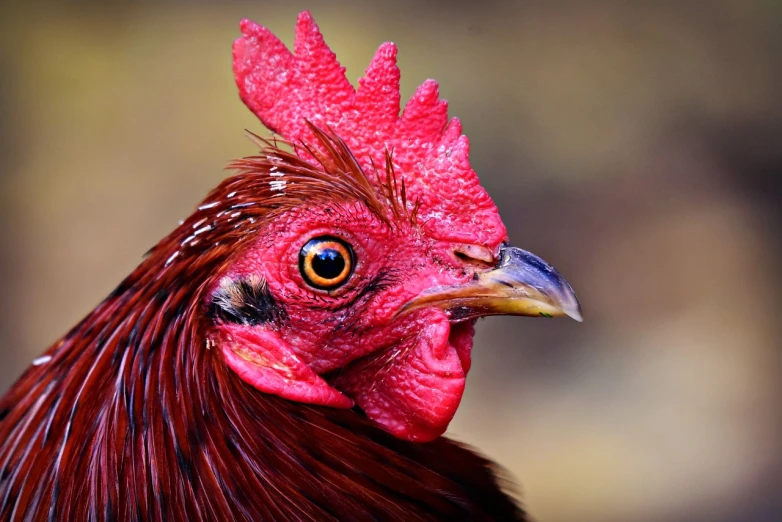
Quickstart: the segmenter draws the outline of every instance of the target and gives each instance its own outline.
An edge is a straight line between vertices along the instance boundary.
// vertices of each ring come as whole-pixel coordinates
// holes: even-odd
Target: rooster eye
[[[354,262],[354,255],[350,246],[342,240],[329,236],[322,236],[309,240],[300,251],[299,258],[299,267],[303,278],[312,287],[323,290],[332,290],[344,284],[352,273]]]

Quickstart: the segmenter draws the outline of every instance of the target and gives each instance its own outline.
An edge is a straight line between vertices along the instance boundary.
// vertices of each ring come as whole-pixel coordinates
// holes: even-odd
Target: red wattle
[[[402,341],[387,350],[382,350],[351,365],[337,379],[333,385],[354,399],[367,416],[397,437],[418,442],[431,441],[445,432],[457,409],[463,395],[473,332],[472,325],[451,325],[442,311],[427,311],[425,320],[421,317],[422,329],[419,335]]]

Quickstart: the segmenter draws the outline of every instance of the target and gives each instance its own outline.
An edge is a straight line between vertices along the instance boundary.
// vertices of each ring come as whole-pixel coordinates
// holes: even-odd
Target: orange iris
[[[349,278],[352,272],[354,263],[354,256],[351,247],[340,239],[329,236],[323,236],[309,240],[300,251],[299,258],[299,265],[302,276],[309,285],[315,288],[325,290],[332,290],[344,284]]]

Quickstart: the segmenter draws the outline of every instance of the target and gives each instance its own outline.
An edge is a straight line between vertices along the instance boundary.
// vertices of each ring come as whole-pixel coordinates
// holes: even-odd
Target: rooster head
[[[211,322],[206,344],[219,348],[230,368],[247,383],[261,391],[295,401],[341,408],[359,407],[373,422],[402,439],[429,441],[444,433],[461,399],[470,365],[474,323],[482,315],[507,314],[549,317],[567,315],[580,320],[579,303],[567,282],[542,259],[508,244],[506,230],[496,208],[469,164],[469,143],[457,118],[448,119],[446,102],[439,98],[437,82],[429,80],[421,85],[400,114],[399,72],[394,43],[382,44],[355,89],[307,12],[300,14],[292,53],[267,28],[243,20],[241,37],[234,43],[234,72],[242,100],[288,147],[258,138],[261,154],[233,163],[239,173],[213,192],[186,226],[193,232],[181,242],[184,249],[215,231],[238,230],[228,257],[207,283],[203,299]]]

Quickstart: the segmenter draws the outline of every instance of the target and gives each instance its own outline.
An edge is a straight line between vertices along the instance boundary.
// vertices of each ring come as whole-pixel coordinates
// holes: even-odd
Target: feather
[[[210,303],[205,291],[230,257],[245,248],[259,226],[273,214],[311,197],[332,205],[359,199],[390,221],[388,197],[406,209],[403,191],[395,181],[378,191],[341,140],[312,125],[318,144],[298,145],[319,151],[317,164],[309,162],[268,142],[258,156],[233,163],[238,172],[215,189],[189,218],[151,250],[140,266],[82,321],[46,352],[47,361],[30,367],[0,403],[0,520],[369,520],[523,520],[523,512],[501,488],[506,487],[494,466],[464,446],[443,438],[423,445],[399,440],[377,428],[357,410],[337,410],[294,403],[255,390],[230,370],[207,336]],[[226,306],[245,306],[245,297],[261,302],[264,283],[251,280],[246,294],[225,294]],[[281,176],[289,181],[280,197],[268,182]],[[386,179],[397,179],[386,170]]]

